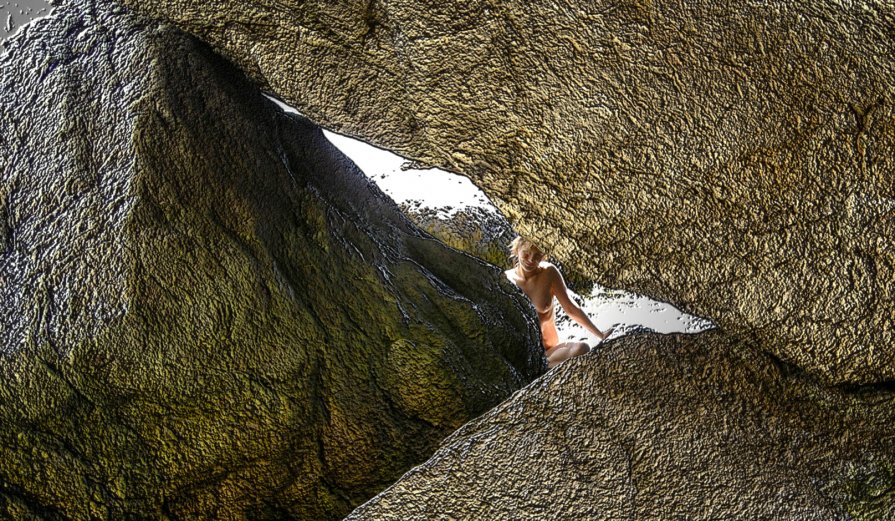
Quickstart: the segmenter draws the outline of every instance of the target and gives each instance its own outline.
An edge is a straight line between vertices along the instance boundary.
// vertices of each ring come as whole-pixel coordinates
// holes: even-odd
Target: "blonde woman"
[[[556,326],[553,301],[555,297],[566,313],[580,325],[595,335],[602,341],[612,332],[611,328],[605,332],[600,331],[581,308],[569,297],[568,290],[562,276],[556,267],[547,261],[547,257],[538,247],[528,240],[518,236],[511,244],[511,253],[515,266],[505,272],[506,276],[529,297],[538,315],[548,366],[552,367],[570,358],[590,352],[590,347],[587,343],[571,341],[560,342]]]

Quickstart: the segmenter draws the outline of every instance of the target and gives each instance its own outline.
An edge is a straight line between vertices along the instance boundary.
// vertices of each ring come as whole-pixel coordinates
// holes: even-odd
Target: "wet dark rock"
[[[426,237],[307,120],[283,113],[234,67],[203,44],[165,24],[137,17],[105,2],[69,2],[11,39],[8,53],[0,59],[0,302],[0,518],[90,519],[161,518],[331,519],[340,517],[427,458],[445,435],[497,404],[543,371],[543,361],[531,308],[497,270]]]
[[[826,387],[802,371],[789,372],[754,346],[734,341],[717,331],[693,335],[635,335],[607,343],[602,349],[564,363],[485,415],[469,423],[449,437],[430,460],[407,473],[400,481],[352,513],[347,520],[508,519],[705,519],[895,519],[895,393],[886,389],[843,390]]]
[[[136,9],[174,21],[230,56],[260,84],[275,92],[316,122],[398,152],[421,163],[465,174],[488,195],[519,231],[537,241],[572,273],[677,305],[689,313],[708,318],[739,338],[756,339],[764,349],[833,383],[865,384],[895,379],[895,97],[895,4],[888,1],[751,1],[624,2],[474,1],[331,2],[320,0],[246,4],[237,0],[124,0]]]

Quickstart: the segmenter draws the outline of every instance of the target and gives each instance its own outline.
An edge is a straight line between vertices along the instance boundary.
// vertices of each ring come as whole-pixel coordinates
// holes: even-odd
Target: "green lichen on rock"
[[[257,81],[319,123],[401,153],[405,157],[465,175],[486,192],[519,232],[532,238],[565,265],[567,274],[672,302],[691,314],[707,317],[732,334],[758,341],[767,350],[833,383],[871,383],[895,379],[895,228],[895,45],[895,8],[890,1],[732,1],[578,3],[543,1],[463,1],[343,2],[337,5],[321,0],[269,3],[124,0],[135,9],[175,22],[232,58]]]
[[[306,119],[284,113],[233,66],[202,43],[168,25],[138,17],[110,2],[68,2],[12,39],[0,62],[3,231],[0,295],[5,304],[0,313],[0,516],[78,519],[166,518],[337,519],[430,455],[443,436],[504,399],[543,371],[543,359],[530,306],[493,267],[439,244],[415,228],[385,196]]]
[[[868,468],[851,469],[842,486],[843,494],[847,499],[847,509],[850,516],[857,521],[868,521],[895,518],[895,457],[886,465]]]

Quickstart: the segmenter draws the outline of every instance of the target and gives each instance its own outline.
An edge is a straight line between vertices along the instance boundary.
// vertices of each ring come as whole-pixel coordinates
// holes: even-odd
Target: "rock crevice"
[[[720,4],[711,0],[581,5],[546,2],[404,2],[354,3],[336,9],[323,1],[293,2],[276,7],[238,2],[140,2],[125,0],[133,9],[169,20],[206,41],[247,70],[253,79],[320,124],[400,152],[403,156],[466,175],[482,188],[522,234],[530,236],[563,263],[571,279],[593,279],[677,305],[692,315],[707,317],[740,339],[756,339],[765,349],[833,383],[871,383],[895,378],[893,236],[895,129],[895,49],[888,35],[895,31],[895,8],[878,0],[851,4],[825,0],[805,4],[742,1]],[[367,32],[370,19],[377,20],[376,32]]]

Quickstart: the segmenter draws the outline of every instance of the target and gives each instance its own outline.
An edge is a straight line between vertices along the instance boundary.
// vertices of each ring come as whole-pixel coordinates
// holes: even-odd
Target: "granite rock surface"
[[[890,388],[829,388],[799,370],[716,331],[693,335],[640,334],[609,342],[602,350],[565,362],[494,409],[455,432],[427,462],[413,469],[387,490],[354,511],[346,521],[461,519],[519,520],[566,519],[637,520],[668,519],[882,520],[895,518],[895,396]]]
[[[789,2],[689,0],[604,2],[399,0],[215,2],[123,0],[136,9],[172,21],[232,58],[260,85],[275,92],[315,122],[393,150],[419,162],[464,174],[482,188],[521,233],[532,238],[576,275],[671,302],[833,383],[869,383],[895,380],[895,243],[895,163],[895,5],[882,0]]]
[[[504,216],[487,208],[471,206],[459,209],[447,208],[434,208],[404,203],[400,206],[403,213],[420,228],[447,245],[470,254],[495,266],[506,267],[510,265],[509,247],[516,234]]]
[[[201,42],[164,23],[138,17],[106,1],[67,2],[13,37],[0,61],[0,441],[0,517],[16,519],[337,519],[394,481],[409,468],[425,460],[445,436],[535,378],[545,369],[532,308],[495,268],[446,247],[422,233],[305,119],[284,113],[235,67]]]

